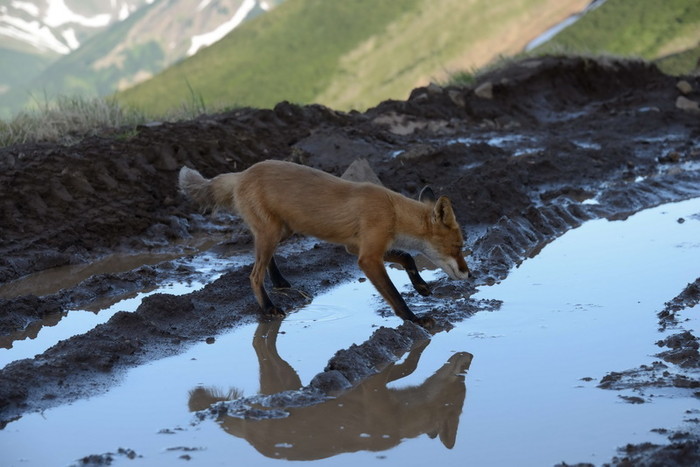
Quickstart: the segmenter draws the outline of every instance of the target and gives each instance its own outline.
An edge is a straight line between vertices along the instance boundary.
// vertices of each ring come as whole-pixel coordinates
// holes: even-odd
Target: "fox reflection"
[[[226,416],[219,423],[228,433],[245,439],[266,457],[294,460],[312,460],[325,458],[342,453],[364,450],[381,451],[397,446],[402,440],[427,434],[432,438],[438,437],[447,448],[452,448],[455,443],[459,419],[466,394],[463,372],[467,370],[473,357],[467,352],[456,353],[439,369],[420,385],[398,389],[388,388],[387,384],[413,373],[423,351],[430,341],[425,341],[411,351],[402,363],[392,365],[335,398],[313,406],[287,409],[291,416],[282,419],[250,420]],[[281,321],[260,323],[252,342],[260,363],[260,379],[261,393],[268,394],[301,388],[301,383],[295,370],[277,354],[276,339]],[[206,409],[213,403],[230,399],[209,389],[197,388],[190,393],[189,408],[193,411]]]

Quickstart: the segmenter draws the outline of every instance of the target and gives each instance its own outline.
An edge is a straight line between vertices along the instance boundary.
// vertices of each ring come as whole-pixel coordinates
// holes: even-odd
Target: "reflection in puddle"
[[[12,334],[0,336],[0,349],[11,349],[14,342],[29,339],[31,340],[36,339],[39,333],[43,328],[56,326],[67,314],[67,312],[60,312],[47,315],[41,320],[30,323],[25,329],[12,333]],[[0,351],[0,368],[10,361],[12,361],[23,357],[16,357],[12,356],[11,360],[3,361],[4,352]]]
[[[113,254],[92,262],[56,267],[29,275],[5,284],[0,284],[0,298],[11,298],[26,295],[32,295],[41,296],[55,293],[63,289],[73,287],[83,281],[97,274],[112,274],[130,271],[145,265],[153,265],[185,256],[200,251],[206,251],[218,243],[222,239],[213,236],[192,239],[187,245],[182,245],[183,251],[179,251],[167,253]]]
[[[118,311],[134,311],[145,297],[157,293],[166,293],[176,295],[180,295],[194,291],[204,286],[204,283],[194,282],[190,284],[177,284],[135,294],[130,298],[124,299],[103,310],[98,313],[87,310],[71,310],[48,316],[43,319],[30,324],[26,329],[5,337],[0,337],[0,369],[11,362],[26,358],[31,358],[42,353],[60,341],[71,337],[75,335],[82,334],[107,321]]]
[[[505,302],[497,312],[482,312],[433,337],[429,345],[382,374],[346,394],[348,404],[388,406],[441,400],[454,406],[428,411],[415,420],[399,420],[408,430],[402,434],[380,426],[373,432],[363,418],[383,414],[387,424],[396,422],[391,414],[344,410],[328,401],[326,418],[349,417],[343,424],[359,433],[357,444],[387,435],[405,440],[380,453],[366,450],[336,455],[316,462],[334,466],[443,465],[543,466],[562,462],[608,463],[619,445],[644,442],[665,443],[667,438],[649,430],[681,426],[686,411],[697,407],[697,401],[677,391],[656,390],[647,404],[628,404],[617,395],[638,395],[633,391],[608,391],[595,387],[605,374],[651,363],[659,349],[654,343],[666,336],[658,330],[656,313],[699,274],[700,198],[644,211],[623,221],[590,221],[547,245],[537,257],[525,261],[501,283],[481,289],[477,298],[495,298]],[[264,456],[243,437],[229,435],[226,424],[206,420],[195,425],[189,408],[192,388],[226,388],[208,396],[226,398],[261,393],[261,356],[270,361],[266,374],[287,375],[287,381],[274,382],[280,386],[307,385],[337,351],[366,340],[377,326],[397,326],[396,317],[381,318],[375,311],[384,305],[369,283],[353,281],[314,299],[313,305],[297,311],[282,322],[274,348],[253,348],[257,325],[246,325],[216,337],[215,344],[196,344],[181,355],[156,361],[129,371],[122,384],[103,395],[21,417],[0,431],[2,465],[34,466],[66,465],[86,455],[132,449],[141,457],[130,459],[116,457],[112,465],[137,466],[176,466],[184,452],[192,459],[188,465],[232,465],[279,466],[281,460]],[[475,355],[467,378],[469,397],[465,402],[450,365],[464,356],[463,350]],[[302,441],[279,437],[273,444],[282,457]],[[302,423],[305,408],[292,411],[284,423]],[[403,271],[388,270],[397,287],[406,280]],[[438,431],[424,418],[434,416],[446,422]],[[307,456],[325,456],[332,448],[319,442],[319,450]],[[326,421],[309,414],[310,432]],[[450,449],[430,437],[442,431]],[[682,325],[696,333],[699,324],[696,318]],[[340,303],[343,307],[329,320],[322,318]],[[458,430],[452,428],[457,407],[461,408]],[[253,422],[242,428],[234,420],[230,430],[251,429]],[[406,370],[395,380],[397,367]],[[237,394],[223,394],[235,386]],[[693,318],[694,310],[681,318]],[[374,425],[386,422],[379,416]]]
[[[383,451],[396,446],[403,440],[426,434],[431,438],[438,437],[447,449],[454,447],[466,391],[463,374],[471,363],[472,355],[465,352],[456,353],[437,371],[418,385],[400,388],[386,387],[391,383],[410,375],[416,370],[421,355],[431,341],[423,341],[410,351],[403,361],[392,365],[335,398],[306,407],[289,408],[289,417],[253,420],[226,415],[219,420],[219,424],[227,433],[246,440],[259,452],[267,457],[294,460],[314,460],[357,451]],[[270,395],[301,388],[301,381],[295,370],[277,353],[276,342],[281,321],[259,324],[253,339],[253,345],[260,367],[260,394]],[[221,396],[218,390],[199,387],[190,392],[189,409],[195,411],[207,409],[211,404],[231,399]]]

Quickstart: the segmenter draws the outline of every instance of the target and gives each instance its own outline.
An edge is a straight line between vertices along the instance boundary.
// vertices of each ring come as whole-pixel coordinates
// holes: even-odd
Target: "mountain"
[[[240,24],[274,7],[284,0],[42,0],[32,3],[16,0],[1,0],[5,3],[0,6],[0,63],[3,69],[12,70],[0,77],[0,116],[6,116],[38,98],[77,94],[91,96],[104,96],[143,80],[220,39]]]
[[[289,0],[271,12],[246,23],[212,46],[173,66],[151,79],[117,95],[119,101],[157,115],[180,106],[194,97],[208,105],[240,105],[270,107],[282,100],[304,103],[318,102],[338,109],[365,108],[388,98],[405,98],[415,86],[446,78],[450,72],[482,66],[501,54],[514,54],[545,30],[586,7],[590,0],[404,0],[384,1],[362,0],[345,1]]]
[[[0,83],[0,107],[6,107],[2,100],[19,102],[26,99],[28,93],[27,84],[41,74],[51,63],[79,48],[85,41],[116,22],[124,20],[135,11],[147,4],[147,0],[115,0],[108,2],[96,0],[89,1],[77,0],[36,0],[31,2],[18,0],[0,0]],[[6,115],[9,109],[5,109],[0,115]],[[19,91],[20,98],[12,96]]]

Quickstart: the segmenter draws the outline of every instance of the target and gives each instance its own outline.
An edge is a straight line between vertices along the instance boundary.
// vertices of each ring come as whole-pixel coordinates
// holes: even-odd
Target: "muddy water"
[[[199,421],[191,412],[216,399],[244,396],[305,386],[336,351],[366,340],[377,326],[398,326],[398,319],[374,312],[385,307],[368,282],[359,278],[315,299],[312,304],[290,315],[279,325],[246,325],[209,343],[198,344],[179,356],[161,360],[128,372],[122,384],[105,395],[23,417],[0,431],[3,465],[64,465],[90,454],[114,453],[114,465],[171,465],[181,459],[190,459],[190,465],[273,465],[281,459],[315,459],[322,465],[388,464],[493,465],[552,465],[561,461],[602,463],[610,460],[618,446],[645,441],[664,443],[665,439],[649,430],[681,426],[685,411],[695,407],[697,402],[683,394],[659,389],[643,404],[628,404],[618,396],[636,393],[598,390],[597,383],[607,372],[631,368],[653,361],[658,349],[653,343],[665,335],[657,331],[656,312],[698,275],[700,260],[700,198],[641,212],[624,221],[591,221],[550,244],[536,257],[525,262],[500,284],[482,288],[476,298],[493,298],[504,301],[500,311],[480,313],[433,337],[426,347],[419,346],[390,368],[339,398],[315,406],[291,409],[289,418],[246,422],[232,418]],[[416,297],[412,303],[418,311],[431,305]],[[135,460],[117,452],[121,447],[136,452]],[[402,271],[390,271],[395,282],[405,282]],[[688,329],[697,329],[698,319],[683,324]]]

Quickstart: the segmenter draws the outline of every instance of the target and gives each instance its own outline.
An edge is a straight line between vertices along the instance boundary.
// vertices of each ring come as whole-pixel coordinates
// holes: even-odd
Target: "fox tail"
[[[205,210],[215,210],[220,207],[216,199],[211,180],[205,178],[196,170],[183,166],[179,173],[178,182],[180,191],[196,202],[199,207]]]

